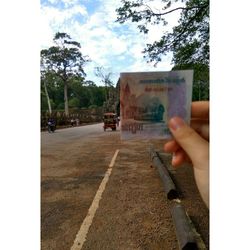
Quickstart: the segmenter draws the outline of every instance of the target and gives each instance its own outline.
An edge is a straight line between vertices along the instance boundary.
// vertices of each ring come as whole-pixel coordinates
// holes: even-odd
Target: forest
[[[116,10],[117,14],[117,22],[122,25],[127,22],[131,21],[138,24],[138,31],[147,34],[149,25],[168,25],[168,16],[175,11],[181,11],[180,19],[177,26],[173,28],[172,32],[164,32],[159,40],[147,45],[142,54],[147,62],[154,62],[156,66],[169,52],[173,53],[172,63],[175,65],[171,70],[194,69],[193,95],[192,100],[209,100],[209,0],[170,1],[162,0],[164,7],[156,13],[152,8],[148,6],[146,0],[121,0],[122,6]],[[69,34],[62,32],[57,32],[53,40],[55,45],[47,49],[41,49],[41,62],[40,66],[41,78],[41,111],[64,111],[67,117],[69,114],[69,109],[76,109],[102,107],[105,102],[108,103],[110,96],[114,97],[116,83],[111,82],[112,72],[108,72],[101,66],[95,68],[95,73],[100,79],[103,85],[98,87],[94,81],[86,81],[86,74],[83,67],[92,60],[88,56],[81,53],[81,45],[76,41],[72,40]],[[169,10],[171,6],[175,2],[185,2],[185,6]]]
[[[91,108],[102,107],[105,100],[106,100],[107,92],[114,90],[114,86],[97,86],[94,82],[90,81],[86,81],[83,79],[72,79],[69,81],[68,94],[69,99],[68,102],[69,108],[72,109]],[[65,106],[64,99],[64,87],[63,83],[57,76],[52,74],[52,75],[44,77],[41,81],[41,110],[44,111],[48,110],[48,101],[46,95],[44,85],[46,80],[46,85],[50,100],[51,110],[64,111]]]

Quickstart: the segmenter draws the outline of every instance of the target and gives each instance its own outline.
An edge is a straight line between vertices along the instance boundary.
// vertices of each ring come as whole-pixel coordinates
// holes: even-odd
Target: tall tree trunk
[[[68,102],[68,89],[67,82],[64,82],[64,96],[65,110],[65,114],[68,118],[69,115]]]
[[[50,116],[52,113],[51,105],[49,95],[47,89],[46,81],[44,79],[44,87],[47,100],[48,104],[49,112]]]

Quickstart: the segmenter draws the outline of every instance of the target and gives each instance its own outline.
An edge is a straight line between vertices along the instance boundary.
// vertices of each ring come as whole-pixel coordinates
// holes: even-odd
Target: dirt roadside
[[[149,144],[151,144],[160,151],[162,151],[163,142],[156,141],[146,142],[124,142],[120,144],[120,151],[111,177],[96,215],[83,248],[82,249],[98,249],[164,249],[169,250],[178,248],[175,232],[168,204],[162,184],[157,171],[152,165],[149,156]],[[199,196],[197,188],[195,187],[191,168],[186,168],[174,173],[175,179],[181,192],[182,202],[194,223],[202,237],[208,249],[208,211]],[[170,160],[168,155],[163,161]]]
[[[70,249],[83,220],[86,215],[107,168],[116,149],[120,149],[110,177],[84,244],[82,249],[178,249],[174,228],[166,197],[157,170],[152,166],[149,155],[149,144],[153,145],[158,151],[162,152],[163,142],[158,141],[142,142],[138,141],[132,142],[121,142],[118,132],[106,132],[100,137],[92,137],[91,141],[78,141],[69,145],[62,145],[54,149],[50,148],[50,151],[42,150],[41,209],[41,250],[56,249]],[[208,211],[201,200],[193,178],[192,169],[188,166],[173,173],[175,180],[182,195],[182,203],[187,211],[208,248],[208,224],[209,220]],[[164,160],[168,161],[170,157],[166,156]]]

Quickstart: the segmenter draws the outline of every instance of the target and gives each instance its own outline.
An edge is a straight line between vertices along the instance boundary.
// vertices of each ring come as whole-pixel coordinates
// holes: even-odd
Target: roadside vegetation
[[[104,67],[97,67],[95,70],[96,74],[104,84],[104,86],[98,86],[92,81],[85,81],[86,75],[84,68],[91,59],[87,56],[82,54],[80,50],[81,46],[77,41],[73,41],[67,33],[61,33],[59,32],[55,34],[53,41],[56,45],[41,51],[41,62],[40,66],[41,78],[41,110],[44,111],[48,110],[51,115],[52,110],[64,110],[66,116],[69,116],[69,109],[93,108],[98,107],[102,107],[104,102],[109,97],[109,92],[114,90],[114,85],[110,79],[112,74],[111,72],[105,72]]]
[[[165,30],[159,40],[147,45],[143,52],[144,59],[150,62],[154,62],[155,66],[169,53],[173,53],[172,61],[174,66],[171,70],[194,69],[193,100],[209,100],[209,0],[161,0],[162,6],[158,5],[155,0],[121,0],[121,7],[117,9],[117,20],[121,25],[129,21],[138,23],[138,31],[147,34],[154,25],[162,25],[167,28],[168,22],[168,17],[175,11],[181,12],[178,24],[171,32]],[[41,111],[49,111],[50,115],[54,111],[64,110],[66,116],[69,116],[69,109],[76,109],[102,107],[105,103],[109,103],[110,96],[115,92],[114,84],[111,80],[112,72],[107,71],[101,66],[95,68],[94,72],[103,84],[103,86],[97,86],[95,82],[86,80],[86,74],[83,68],[92,60],[88,56],[81,53],[81,45],[76,41],[72,40],[68,34],[57,32],[54,37],[54,46],[41,50]],[[177,3],[182,3],[182,7],[172,7]]]
[[[161,38],[146,46],[143,51],[144,57],[148,62],[154,62],[155,66],[169,53],[173,53],[172,63],[175,65],[171,70],[184,69],[194,69],[193,100],[209,100],[209,15],[209,0],[163,0],[159,1],[149,0],[121,0],[122,6],[116,10],[117,12],[117,22],[121,23],[130,22],[138,23],[138,31],[147,34],[154,25],[161,25],[167,29],[161,34]],[[180,12],[180,17],[178,21],[178,25],[174,27],[171,32],[167,31],[168,19],[173,12]],[[176,7],[176,4],[181,4]]]

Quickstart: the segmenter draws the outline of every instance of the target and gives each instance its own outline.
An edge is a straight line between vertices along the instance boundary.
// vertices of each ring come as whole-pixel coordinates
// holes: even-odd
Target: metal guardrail
[[[174,224],[176,230],[176,234],[179,245],[180,250],[198,250],[198,248],[193,230],[189,222],[189,219],[183,207],[179,204],[176,204],[172,207],[171,212]]]
[[[156,167],[162,180],[164,188],[165,191],[168,199],[171,200],[178,198],[178,193],[175,185],[173,181],[168,172],[162,163],[156,152],[154,151],[152,147],[150,149],[150,157],[154,167]]]
[[[159,173],[161,179],[168,199],[172,201],[171,208],[171,213],[176,232],[176,236],[178,241],[179,247],[180,250],[206,250],[206,246],[194,227],[191,220],[185,211],[178,198],[178,193],[175,185],[168,171],[160,159],[160,158],[153,148],[154,147],[150,147],[149,152],[150,150],[150,158],[152,162],[154,167],[156,167]]]

